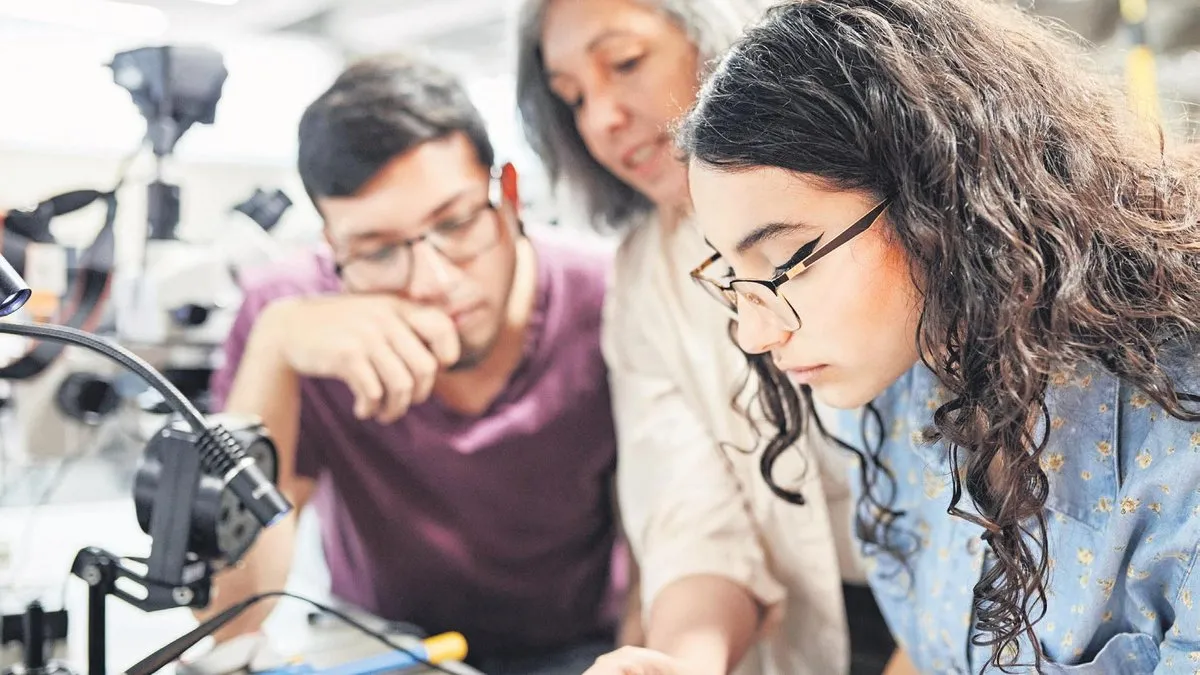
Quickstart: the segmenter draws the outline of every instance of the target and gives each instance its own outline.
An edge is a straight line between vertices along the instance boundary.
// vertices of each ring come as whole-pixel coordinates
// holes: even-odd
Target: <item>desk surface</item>
[[[131,499],[116,501],[45,505],[35,513],[34,536],[25,538],[30,514],[27,508],[0,508],[0,541],[28,541],[28,546],[19,553],[11,550],[9,564],[0,571],[0,583],[11,590],[0,597],[0,607],[6,613],[15,613],[31,599],[39,598],[48,609],[68,608],[70,626],[66,653],[58,655],[80,673],[87,671],[87,586],[82,580],[69,576],[70,566],[78,549],[95,545],[122,556],[145,555],[149,550],[149,538],[138,528]],[[283,654],[302,654],[319,668],[384,652],[387,647],[335,619],[309,624],[310,605],[287,597],[280,601],[265,628],[276,650]],[[109,598],[107,660],[109,673],[119,673],[154,650],[195,627],[196,622],[187,608],[146,614],[115,598]],[[315,539],[316,523],[309,513],[301,517],[297,556],[288,590],[324,601],[322,560]],[[477,671],[464,666],[449,667],[465,675],[479,675]],[[172,675],[170,667],[161,672]]]

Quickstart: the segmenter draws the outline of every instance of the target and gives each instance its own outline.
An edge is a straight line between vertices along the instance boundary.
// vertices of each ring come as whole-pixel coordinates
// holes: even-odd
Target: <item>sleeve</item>
[[[285,296],[299,293],[271,293],[267,288],[252,285],[243,287],[243,300],[231,328],[222,347],[222,362],[210,378],[210,406],[212,411],[219,412],[224,410],[254,325],[265,308],[272,302]],[[322,452],[328,444],[326,430],[320,420],[323,412],[314,402],[309,381],[302,379],[300,385],[300,415],[297,439],[295,473],[301,477],[317,479],[323,465]]]
[[[268,303],[264,294],[243,289],[243,300],[231,328],[222,346],[222,363],[214,372],[210,379],[210,407],[215,412],[223,411],[243,356],[250,333],[257,318]]]
[[[613,274],[613,285],[605,302],[602,343],[609,370],[618,442],[617,494],[628,541],[639,563],[643,612],[648,611],[658,593],[668,584],[685,577],[707,573],[727,578],[744,587],[766,607],[776,606],[786,597],[783,585],[769,572],[762,542],[740,485],[724,455],[701,421],[701,413],[691,407],[657,354],[662,341],[650,339],[632,307],[623,306],[619,274]]]

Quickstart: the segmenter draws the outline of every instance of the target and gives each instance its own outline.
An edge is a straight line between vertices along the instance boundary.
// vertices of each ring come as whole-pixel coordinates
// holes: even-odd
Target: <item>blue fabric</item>
[[[1200,578],[1193,572],[1200,535],[1200,426],[1168,416],[1142,392],[1134,391],[1099,366],[1083,365],[1055,375],[1047,394],[1051,432],[1041,462],[1050,484],[1047,515],[1049,548],[1046,615],[1034,628],[1049,662],[1042,673],[1112,674],[1200,673]],[[906,512],[897,525],[911,536],[905,539],[912,573],[883,553],[868,552],[868,578],[893,633],[922,673],[980,673],[991,648],[971,646],[973,588],[993,559],[976,526],[946,512],[952,496],[948,447],[921,442],[921,431],[932,423],[932,411],[949,397],[926,367],[918,365],[874,402],[883,417],[882,461],[897,477],[895,509]],[[1178,390],[1200,395],[1200,361],[1191,349],[1173,355],[1168,362]],[[862,448],[861,412],[823,412],[822,419],[841,440]],[[1032,662],[1031,644],[1022,644],[1022,662]],[[959,507],[971,511],[970,498],[964,494]]]

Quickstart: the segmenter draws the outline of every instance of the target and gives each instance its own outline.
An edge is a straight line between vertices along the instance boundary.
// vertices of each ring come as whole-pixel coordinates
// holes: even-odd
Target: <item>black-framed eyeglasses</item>
[[[788,300],[778,292],[780,287],[804,272],[819,260],[868,229],[891,203],[891,199],[885,199],[827,243],[811,253],[806,253],[803,246],[796,254],[800,259],[788,265],[782,272],[772,279],[760,279],[738,278],[718,280],[706,275],[705,271],[722,258],[718,252],[691,271],[690,276],[737,318],[738,313],[743,303],[769,312],[782,330],[793,331],[798,330],[802,323],[798,313]]]
[[[495,168],[490,175],[487,201],[471,209],[468,213],[439,222],[417,236],[385,243],[370,251],[344,257],[338,261],[335,268],[338,275],[346,285],[354,289],[374,291],[406,289],[411,279],[413,266],[413,248],[424,241],[447,261],[459,265],[469,263],[496,245],[499,240],[502,221],[499,215],[502,201],[501,171]]]

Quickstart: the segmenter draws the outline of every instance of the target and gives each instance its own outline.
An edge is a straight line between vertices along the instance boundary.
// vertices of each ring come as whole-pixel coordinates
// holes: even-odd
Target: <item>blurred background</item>
[[[170,375],[190,396],[203,401],[207,374],[220,360],[219,346],[239,301],[230,271],[318,238],[321,227],[294,170],[297,122],[305,108],[356,55],[400,49],[428,52],[462,75],[485,118],[499,155],[519,168],[528,222],[607,246],[613,243],[586,230],[566,199],[555,199],[536,159],[524,142],[515,110],[510,0],[0,0],[0,209],[25,208],[72,189],[117,190],[110,279],[87,325],[124,343]],[[130,487],[145,441],[164,421],[161,401],[139,382],[84,354],[69,350],[44,361],[34,375],[0,383],[0,611],[17,615],[32,598],[50,608],[83,607],[86,586],[68,574],[72,557],[84,545],[98,545],[123,554],[144,553],[147,543],[134,518]],[[1200,120],[1200,0],[1023,0],[1023,6],[1072,28],[1088,42],[1100,67],[1125,78],[1144,106],[1156,109],[1169,134],[1195,137]],[[204,45],[219,53],[228,72],[212,124],[195,124],[160,159],[143,144],[152,121],[131,99],[132,80],[149,74],[110,67],[119,52],[163,44]],[[29,318],[45,318],[74,309],[68,299],[79,280],[72,271],[105,224],[106,206],[100,201],[51,221],[49,239],[24,247],[26,276],[37,292]],[[140,639],[115,638],[108,657],[115,668],[127,665],[192,624],[185,610],[144,616],[113,601],[112,615]],[[147,242],[147,185],[155,180],[179,187],[177,224],[167,236]],[[297,569],[297,584],[320,588],[321,566],[314,538],[309,557]],[[81,618],[62,652],[81,664],[84,640]],[[29,347],[17,339],[0,340],[3,359],[19,357]],[[16,659],[11,649],[4,652],[5,666]]]

